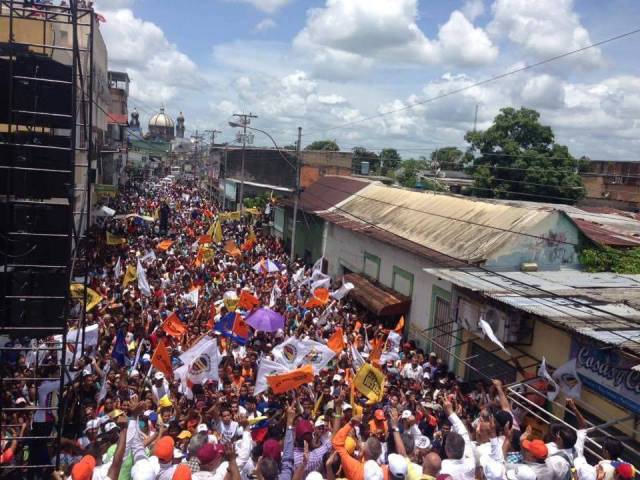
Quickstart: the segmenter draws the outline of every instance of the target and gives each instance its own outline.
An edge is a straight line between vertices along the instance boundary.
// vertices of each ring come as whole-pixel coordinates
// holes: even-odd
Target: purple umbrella
[[[264,307],[254,312],[246,318],[246,323],[253,328],[258,331],[271,332],[275,332],[280,329],[284,328],[285,319],[278,313],[268,308]]]

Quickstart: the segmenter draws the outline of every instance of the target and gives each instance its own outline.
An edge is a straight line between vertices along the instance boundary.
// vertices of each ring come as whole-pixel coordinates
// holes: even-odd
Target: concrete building
[[[640,210],[640,162],[630,162],[616,161],[612,162],[598,161],[591,161],[586,172],[580,173],[587,192],[585,198],[580,205],[612,207],[624,210],[636,211]]]

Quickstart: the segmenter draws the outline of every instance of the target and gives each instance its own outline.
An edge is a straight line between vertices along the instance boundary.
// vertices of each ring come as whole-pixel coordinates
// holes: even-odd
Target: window
[[[399,293],[408,297],[411,297],[412,295],[414,276],[410,273],[398,267],[394,266],[393,271],[392,288]]]
[[[364,260],[363,273],[367,276],[377,281],[379,280],[380,270],[380,257],[364,252]]]
[[[285,213],[283,208],[279,207],[275,209],[274,216],[274,226],[275,230],[282,233],[284,230],[284,225]]]
[[[451,356],[451,348],[456,342],[453,334],[454,324],[450,317],[450,309],[451,293],[435,285],[432,287],[431,316],[432,335],[433,341],[431,347],[438,357],[451,366],[450,362]]]

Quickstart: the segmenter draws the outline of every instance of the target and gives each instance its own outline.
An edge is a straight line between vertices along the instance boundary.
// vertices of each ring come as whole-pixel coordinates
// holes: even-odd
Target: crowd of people
[[[10,478],[49,478],[52,471],[37,467],[60,460],[53,478],[79,480],[205,480],[314,480],[344,478],[351,480],[570,480],[631,480],[636,475],[633,466],[620,460],[624,450],[619,440],[607,437],[597,459],[584,454],[587,431],[579,411],[571,401],[567,403],[577,416],[577,428],[552,423],[541,435],[524,410],[513,405],[499,379],[469,385],[456,377],[438,356],[402,339],[402,324],[381,324],[351,301],[348,291],[321,273],[321,268],[289,260],[282,241],[270,235],[264,214],[227,216],[192,184],[149,182],[126,185],[107,205],[117,215],[103,217],[90,236],[89,286],[98,296],[87,307],[84,335],[78,334],[77,323],[83,316],[80,302],[71,311],[67,352],[54,350],[55,337],[33,342],[16,336],[8,339],[2,361],[4,376],[24,379],[3,385],[1,471]],[[294,348],[310,344],[330,346],[333,353],[303,384],[265,384],[265,365],[279,362],[285,367],[269,372],[294,372],[300,365],[284,366],[297,355]],[[378,396],[356,387],[359,370],[370,366],[385,377]],[[208,358],[216,371],[197,377],[207,366],[184,357],[198,345],[214,340],[217,351]],[[274,331],[251,328],[250,316],[260,308],[284,320]],[[67,364],[64,389],[60,392],[60,364]],[[343,292],[326,298],[321,291]],[[61,431],[57,432],[58,415],[63,415]],[[545,402],[539,392],[531,400]]]

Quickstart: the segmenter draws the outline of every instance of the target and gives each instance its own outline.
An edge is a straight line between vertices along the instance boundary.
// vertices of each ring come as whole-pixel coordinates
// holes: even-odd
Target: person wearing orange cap
[[[159,480],[171,480],[171,479],[177,466],[173,464],[175,442],[172,437],[167,435],[162,437],[156,442],[153,453],[158,459],[160,467],[160,472],[157,478]]]
[[[546,460],[549,454],[547,445],[542,440],[536,439],[531,439],[532,429],[529,425],[520,438],[520,443],[523,460],[522,464],[507,464],[507,470],[516,469],[518,466],[523,464],[529,466],[536,474],[538,480],[551,480],[553,477],[553,472],[546,464]]]
[[[186,463],[182,463],[177,466],[173,474],[172,480],[192,480],[192,472],[190,467]]]
[[[374,435],[380,438],[387,436],[388,432],[388,425],[385,419],[385,414],[383,409],[377,409],[374,413],[374,418],[369,421],[369,430],[371,435]]]

